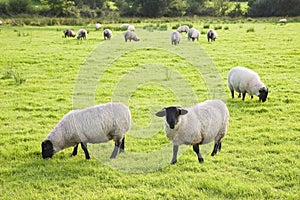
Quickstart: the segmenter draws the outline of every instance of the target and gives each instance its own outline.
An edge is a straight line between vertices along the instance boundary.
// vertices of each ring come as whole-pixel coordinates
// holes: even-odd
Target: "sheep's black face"
[[[268,94],[268,88],[263,87],[263,89],[262,87],[259,91],[259,101],[265,102],[267,98]]]
[[[188,113],[188,111],[183,109],[179,107],[172,106],[170,107],[165,108],[161,111],[156,113],[156,116],[161,117],[165,116],[166,117],[166,121],[171,129],[174,129],[176,124],[178,123],[178,121],[179,115],[183,115]]]
[[[44,140],[46,141],[42,142],[42,153],[43,159],[49,158],[53,158],[52,157],[54,153],[53,145],[51,141],[49,140]]]

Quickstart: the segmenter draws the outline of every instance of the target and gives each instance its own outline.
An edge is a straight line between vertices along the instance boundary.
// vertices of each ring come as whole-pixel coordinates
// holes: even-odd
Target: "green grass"
[[[137,34],[142,40],[138,43],[124,43],[121,32],[114,32],[112,41],[103,41],[102,32],[94,30],[94,26],[86,26],[89,32],[87,40],[83,41],[62,37],[65,27],[77,30],[82,27],[59,26],[51,27],[22,27],[0,26],[0,35],[1,56],[0,63],[0,131],[1,135],[0,150],[0,199],[67,199],[71,198],[90,199],[251,199],[299,199],[300,176],[299,105],[300,94],[299,90],[300,74],[299,67],[300,23],[289,23],[283,27],[275,23],[261,22],[225,23],[218,21],[206,23],[192,23],[194,27],[202,31],[205,24],[209,24],[213,27],[222,26],[229,29],[219,29],[217,42],[208,43],[203,33],[197,43],[188,42],[185,33],[179,46],[171,46],[169,39],[172,23],[168,24],[169,31],[146,31],[142,29],[146,24],[137,25]],[[108,160],[109,154],[113,146],[112,142],[98,145],[101,147],[108,146],[109,153],[102,152],[99,158],[94,154],[93,145],[89,145],[92,158],[87,162],[81,149],[76,157],[70,157],[72,147],[55,154],[51,160],[43,160],[41,156],[41,143],[62,117],[76,105],[76,92],[79,75],[87,69],[90,80],[96,81],[94,97],[81,105],[107,102],[119,97],[113,95],[118,83],[125,82],[125,88],[118,92],[130,90],[130,78],[133,84],[149,77],[155,78],[155,72],[141,76],[135,76],[135,70],[142,66],[140,70],[162,65],[172,69],[164,71],[162,84],[176,80],[180,74],[188,86],[193,89],[198,101],[212,98],[204,74],[200,75],[195,66],[204,61],[203,54],[194,54],[188,49],[204,49],[209,55],[219,72],[222,79],[221,88],[226,91],[227,105],[231,115],[228,135],[224,138],[222,151],[213,158],[209,154],[213,148],[208,145],[202,147],[205,164],[199,164],[191,146],[179,157],[176,165],[168,165],[151,172],[139,173],[131,173],[117,165],[131,166],[133,161],[128,158],[132,153],[156,152],[170,143],[162,130],[150,137],[143,138],[135,137],[134,133],[129,133],[126,142],[126,153],[117,157],[113,162]],[[173,90],[154,82],[140,85],[132,93],[128,103],[131,109],[134,123],[139,126],[148,126],[151,122],[151,114],[164,106],[181,103]],[[251,100],[247,95],[244,102],[237,98],[231,99],[226,84],[228,70],[239,65],[248,67],[258,72],[262,80],[271,89],[266,103],[259,103],[257,97]],[[16,84],[10,70],[19,76],[24,82]],[[140,165],[152,166],[147,160],[140,160]],[[169,163],[172,153],[168,151],[164,154]],[[153,118],[162,125],[163,120]],[[171,49],[182,54],[175,54]],[[111,54],[106,52],[115,49]],[[246,32],[253,28],[254,32]]]

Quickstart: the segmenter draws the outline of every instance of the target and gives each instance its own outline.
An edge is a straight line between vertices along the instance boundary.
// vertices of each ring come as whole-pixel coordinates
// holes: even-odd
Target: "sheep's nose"
[[[171,127],[169,128],[174,129],[175,125],[173,123],[168,125]]]

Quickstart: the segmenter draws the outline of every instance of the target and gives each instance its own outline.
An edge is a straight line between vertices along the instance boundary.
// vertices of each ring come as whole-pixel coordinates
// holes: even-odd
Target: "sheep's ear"
[[[182,109],[179,109],[180,113],[180,115],[184,115],[188,113],[188,110],[184,109],[180,108]]]
[[[164,117],[165,115],[165,109],[162,110],[156,113],[156,116],[160,117]]]

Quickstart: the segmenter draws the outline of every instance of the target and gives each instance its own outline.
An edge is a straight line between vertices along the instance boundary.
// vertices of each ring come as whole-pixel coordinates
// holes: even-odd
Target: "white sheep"
[[[99,23],[95,23],[97,24],[95,26],[96,30],[98,30],[103,26]]]
[[[131,25],[127,23],[124,24],[121,24],[120,27],[121,30],[128,30],[128,27]]]
[[[84,150],[86,159],[90,159],[90,157],[87,148],[87,143],[102,143],[113,139],[115,142],[115,146],[110,158],[115,158],[118,152],[124,151],[125,133],[129,131],[131,124],[131,118],[129,108],[123,104],[110,102],[111,103],[97,105],[81,110],[73,110],[66,114],[63,118],[49,134],[42,143],[42,154],[43,158],[51,158],[56,153],[70,146],[75,146],[72,154],[74,157],[77,153],[78,144],[80,143],[83,150]]]
[[[238,92],[239,94],[238,98],[239,97],[240,98],[242,93],[242,100],[246,99],[245,98],[246,93],[248,93],[251,97],[252,100],[253,96],[254,95],[255,95],[259,97],[259,101],[265,102],[267,98],[268,94],[268,89],[263,82],[261,82],[259,75],[255,72],[250,69],[243,67],[238,66],[230,70],[228,74],[228,86],[231,92],[232,98],[234,98],[234,91]]]
[[[215,30],[211,29],[207,31],[207,35],[208,43],[211,39],[211,41],[215,41],[217,37],[217,34]]]
[[[127,30],[131,31],[135,31],[135,27],[133,25],[129,25],[127,29]]]
[[[106,39],[110,40],[112,36],[112,31],[109,29],[105,29],[103,32],[104,39],[106,40]]]
[[[181,34],[177,31],[173,31],[171,34],[170,39],[171,37],[171,43],[175,45],[179,44],[179,43],[181,39]]]
[[[280,23],[284,24],[287,23],[287,19],[283,18],[284,19],[280,19],[279,22]]]
[[[3,23],[0,19],[0,25],[4,24]]]
[[[88,32],[84,29],[80,29],[78,32],[77,37],[77,39],[86,39],[87,33]]]
[[[125,42],[127,42],[127,40],[131,41],[131,40],[135,41],[139,41],[140,40],[136,35],[136,33],[129,30],[125,31],[124,34]]]
[[[192,28],[188,30],[188,40],[192,39],[193,42],[196,38],[198,42],[200,34],[200,32],[196,29]]]
[[[184,25],[179,27],[178,26],[177,31],[180,33],[184,32],[188,33],[189,27],[190,26]]]
[[[174,164],[177,162],[177,158],[178,146],[182,144],[193,145],[193,149],[196,153],[198,157],[198,160],[201,164],[204,160],[200,153],[199,146],[201,144],[205,144],[209,143],[214,140],[215,141],[214,148],[210,156],[214,156],[217,152],[221,150],[221,141],[227,132],[229,121],[229,112],[225,104],[220,100],[208,100],[206,101],[184,109],[178,106],[173,106],[165,108],[163,110],[156,113],[156,116],[161,117],[165,117],[164,129],[168,138],[173,141],[173,157],[170,164]]]
[[[70,29],[66,29],[64,32],[65,39],[67,37],[75,37],[76,35],[74,31]]]

